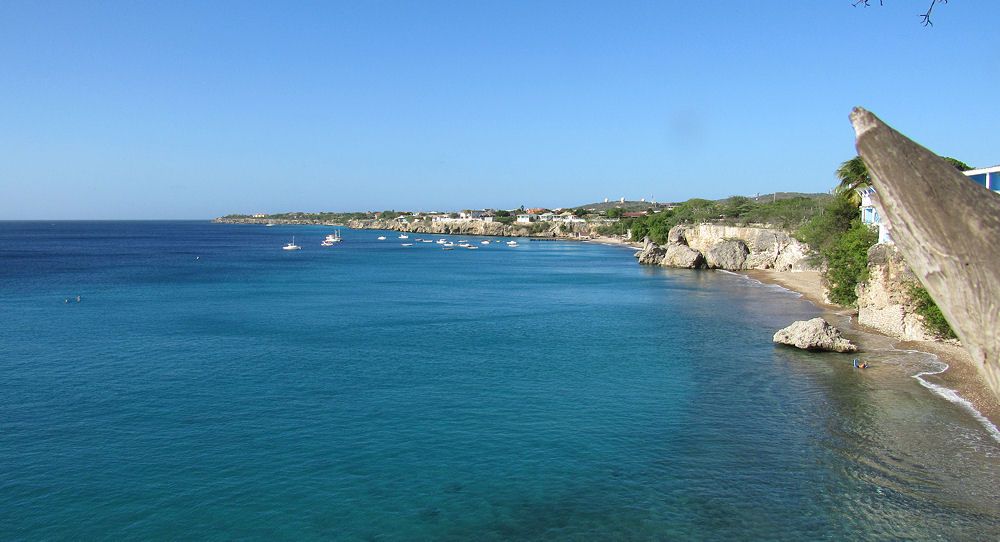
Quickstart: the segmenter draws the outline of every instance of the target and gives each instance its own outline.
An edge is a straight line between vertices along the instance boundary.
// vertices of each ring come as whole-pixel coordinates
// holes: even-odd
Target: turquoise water
[[[873,370],[853,371],[850,356],[809,354],[771,345],[774,330],[819,312],[797,296],[726,273],[640,268],[626,249],[591,244],[523,241],[517,249],[494,243],[477,250],[443,251],[436,243],[402,247],[395,233],[345,230],[341,246],[319,247],[329,228],[238,226],[192,222],[0,223],[0,383],[0,538],[458,540],[562,539],[979,540],[1000,538],[1000,445],[967,412],[924,389],[910,376],[929,365],[925,356],[872,352]],[[294,234],[302,251],[279,250]]]

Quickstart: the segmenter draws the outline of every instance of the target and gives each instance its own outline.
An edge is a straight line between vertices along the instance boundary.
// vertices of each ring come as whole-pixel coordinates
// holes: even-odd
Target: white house
[[[530,223],[536,221],[536,215],[528,214],[518,214],[516,218],[516,223]]]

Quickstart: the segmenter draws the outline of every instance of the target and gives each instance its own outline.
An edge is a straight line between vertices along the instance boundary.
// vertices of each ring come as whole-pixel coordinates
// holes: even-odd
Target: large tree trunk
[[[940,157],[910,140],[864,109],[855,108],[850,117],[857,135],[857,150],[869,169],[893,238],[909,265],[936,302],[977,365],[993,392],[1000,397],[1000,196],[976,184]]]

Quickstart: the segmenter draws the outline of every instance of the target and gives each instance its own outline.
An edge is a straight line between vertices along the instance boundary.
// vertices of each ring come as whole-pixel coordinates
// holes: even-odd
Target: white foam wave
[[[716,269],[715,271],[740,277],[756,286],[766,288],[780,290],[787,293],[792,294],[797,297],[803,297],[803,294],[794,290],[790,289],[778,284],[766,283],[744,274],[722,269]]]
[[[917,379],[920,384],[946,400],[955,404],[961,407],[968,412],[978,421],[982,424],[990,435],[996,442],[1000,443],[1000,430],[994,424],[975,408],[973,404],[959,395],[955,390],[929,382],[921,377],[940,374],[947,370],[949,367],[946,363],[939,361],[931,362],[938,366],[938,371],[926,371],[915,374],[913,378]]]
[[[948,369],[949,365],[941,361],[938,356],[917,350],[906,350],[894,348],[890,348],[891,351],[915,354],[919,353],[933,356],[935,360],[928,362],[933,364],[937,370],[920,372],[912,376],[923,386],[932,392],[950,402],[959,406],[965,410],[985,428],[987,432],[996,442],[1000,443],[1000,430],[969,401],[961,396],[954,390],[929,382],[921,377],[940,374]],[[718,269],[717,271],[741,277],[752,283],[756,286],[771,287],[786,291],[799,297],[803,297],[803,294],[776,284],[765,283],[761,281],[744,274]],[[848,318],[853,322],[855,317],[851,316]]]

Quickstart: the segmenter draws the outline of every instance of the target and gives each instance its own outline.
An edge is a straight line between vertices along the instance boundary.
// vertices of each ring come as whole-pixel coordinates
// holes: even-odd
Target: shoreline
[[[933,341],[905,341],[857,323],[853,309],[829,303],[826,299],[819,271],[780,272],[771,270],[749,270],[738,273],[765,284],[776,285],[799,294],[822,311],[824,317],[832,317],[843,322],[837,324],[850,339],[857,343],[862,352],[872,347],[873,336],[888,339],[894,349],[902,351],[916,351],[933,356],[948,367],[940,373],[931,372],[912,375],[924,387],[938,386],[949,390],[967,402],[984,418],[995,427],[1000,427],[1000,402],[983,380],[968,353],[959,345]],[[929,389],[929,391],[942,399],[962,406],[961,401],[957,401]]]

